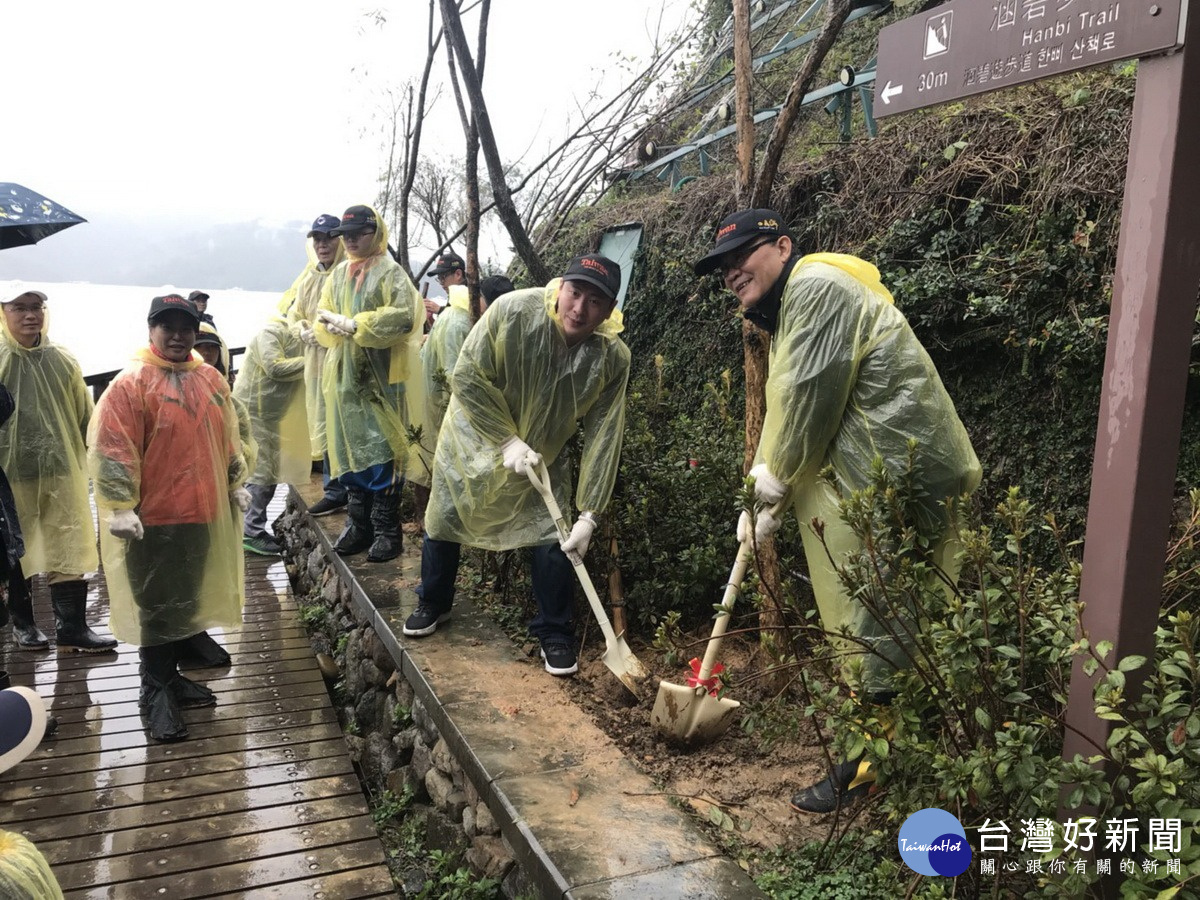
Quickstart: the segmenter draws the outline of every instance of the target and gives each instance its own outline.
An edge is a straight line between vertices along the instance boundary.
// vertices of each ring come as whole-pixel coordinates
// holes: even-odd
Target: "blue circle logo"
[[[956,877],[966,871],[972,861],[972,852],[963,827],[953,814],[937,808],[921,809],[909,817],[901,828],[898,840],[898,847],[904,863],[915,872],[928,876]]]

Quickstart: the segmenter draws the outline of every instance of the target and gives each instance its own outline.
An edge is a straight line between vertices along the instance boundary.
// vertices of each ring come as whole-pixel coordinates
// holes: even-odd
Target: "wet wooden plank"
[[[378,840],[371,820],[363,816],[323,822],[320,826],[310,825],[268,830],[180,846],[168,845],[136,853],[120,855],[106,854],[103,858],[58,866],[53,870],[64,892],[126,882],[135,882],[175,874],[187,878],[189,871],[208,867],[209,861],[239,860],[246,863],[286,854],[302,854],[350,843]]]
[[[374,893],[360,893],[362,888],[352,889],[350,893],[330,893],[331,898],[378,895],[381,891],[395,892],[385,867],[378,865],[381,848],[377,837],[349,844],[188,872],[108,886],[64,892],[64,896],[77,900],[98,900],[104,898],[147,897],[164,896],[190,898],[204,898],[232,893],[248,897],[247,890],[275,886],[284,891],[285,883],[292,882],[280,896],[296,898],[314,897],[321,888],[312,886],[302,893],[297,892],[296,882],[308,883],[354,869],[374,869],[368,889]]]
[[[231,894],[213,895],[222,898],[240,898],[244,900],[295,900],[305,898],[316,900],[361,900],[365,898],[388,897],[394,898],[398,896],[398,892],[385,865],[331,874],[327,876],[290,882],[265,888],[248,889]]]

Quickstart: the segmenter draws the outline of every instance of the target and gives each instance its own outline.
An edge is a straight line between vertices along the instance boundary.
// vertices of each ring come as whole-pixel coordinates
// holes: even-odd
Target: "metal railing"
[[[94,401],[98,401],[109,383],[119,374],[122,369],[109,371],[84,376],[84,383],[91,389]],[[230,362],[230,371],[229,376],[231,380],[236,375],[237,367],[233,364],[237,358],[245,353],[246,347],[229,348]]]

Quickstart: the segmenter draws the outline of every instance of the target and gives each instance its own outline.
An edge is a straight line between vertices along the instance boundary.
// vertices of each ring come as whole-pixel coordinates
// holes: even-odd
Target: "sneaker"
[[[566,676],[574,674],[578,671],[578,667],[576,654],[572,646],[564,640],[548,640],[541,643],[541,655],[544,661],[545,669],[549,674],[557,676]]]
[[[402,629],[404,635],[416,637],[430,635],[437,630],[438,625],[450,619],[450,611],[440,612],[433,606],[421,603],[417,608],[407,619]]]
[[[244,549],[255,554],[265,556],[280,556],[283,552],[283,546],[273,537],[268,535],[253,537],[244,537],[243,544]]]
[[[323,497],[308,509],[310,515],[319,517],[331,514],[338,511],[344,510],[347,504],[345,499],[338,501],[332,500],[327,497]]]

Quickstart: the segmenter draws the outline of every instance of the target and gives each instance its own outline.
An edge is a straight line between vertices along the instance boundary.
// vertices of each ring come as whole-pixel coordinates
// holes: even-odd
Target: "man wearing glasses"
[[[324,496],[308,510],[313,516],[324,516],[344,508],[347,502],[346,488],[330,477],[325,431],[325,405],[322,391],[321,378],[327,350],[316,341],[314,326],[321,291],[331,271],[345,257],[341,239],[331,232],[340,225],[340,218],[331,214],[322,214],[317,217],[307,235],[307,264],[282,299],[280,305],[292,331],[303,343],[306,408],[313,460],[323,459]]]
[[[865,702],[883,705],[895,697],[890,675],[909,663],[903,636],[919,624],[878,619],[840,585],[835,565],[863,545],[839,516],[838,495],[868,487],[877,455],[896,477],[907,472],[910,440],[917,441],[915,477],[922,492],[918,522],[931,541],[931,560],[952,579],[957,576],[951,502],[979,485],[980,467],[967,434],[933,364],[870,262],[834,252],[799,256],[779,214],[767,208],[735,212],[720,222],[714,248],[694,265],[696,275],[718,272],[725,287],[737,297],[745,316],[772,335],[763,429],[753,468],[756,516],[744,511],[738,525],[738,540],[765,540],[781,523],[768,510],[789,497],[796,512],[822,625],[832,639],[852,684]],[[865,761],[854,759],[836,765],[828,778],[797,793],[790,802],[797,811],[828,812],[868,791],[875,777]],[[837,488],[817,473],[832,466]],[[824,522],[823,538],[810,526],[814,518]]]

